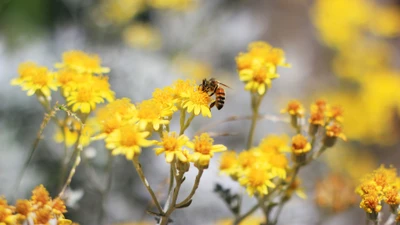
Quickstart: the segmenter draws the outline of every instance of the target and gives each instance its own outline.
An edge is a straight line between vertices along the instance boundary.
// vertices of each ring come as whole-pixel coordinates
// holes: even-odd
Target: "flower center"
[[[124,146],[131,147],[129,146],[134,146],[138,144],[138,139],[139,139],[137,131],[129,127],[125,127],[121,129],[121,145]]]
[[[208,155],[211,152],[213,141],[208,135],[208,134],[203,133],[200,137],[195,137],[195,146],[194,148],[195,152],[198,152],[204,155]]]
[[[84,89],[80,89],[77,94],[77,102],[90,102],[92,100],[93,96],[93,94],[92,89],[88,88],[82,88]]]
[[[257,82],[258,83],[264,83],[267,78],[267,71],[265,67],[262,67],[256,71],[255,72],[254,76],[253,77],[253,81]]]
[[[257,187],[263,185],[268,178],[266,172],[258,168],[252,168],[249,174],[248,178],[250,186]]]
[[[165,151],[169,151],[172,152],[177,150],[178,148],[178,142],[176,138],[177,137],[169,136],[168,136],[163,138],[163,144]]]
[[[195,91],[191,94],[190,99],[193,103],[193,104],[200,105],[208,105],[210,97],[209,96],[206,92],[200,91]]]

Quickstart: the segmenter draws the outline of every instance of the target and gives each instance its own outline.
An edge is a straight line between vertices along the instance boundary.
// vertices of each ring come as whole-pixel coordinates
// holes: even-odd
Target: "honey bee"
[[[199,85],[199,88],[204,92],[209,93],[210,97],[214,95],[215,93],[215,100],[209,105],[210,109],[215,106],[219,110],[223,108],[225,101],[225,91],[223,87],[222,86],[229,88],[231,88],[230,87],[218,81],[214,78],[212,78],[208,80],[207,79],[203,79],[202,84]]]

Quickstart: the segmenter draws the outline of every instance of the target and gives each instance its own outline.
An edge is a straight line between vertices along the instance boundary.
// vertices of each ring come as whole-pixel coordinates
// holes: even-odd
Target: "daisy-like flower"
[[[339,123],[342,123],[344,119],[343,117],[343,113],[344,111],[342,107],[338,106],[332,106],[327,110],[326,114],[328,118],[334,120]]]
[[[51,199],[49,193],[43,185],[39,185],[39,186],[35,188],[32,192],[32,196],[31,199],[32,203],[37,205],[42,206],[46,205]]]
[[[271,86],[272,80],[278,78],[279,76],[276,72],[276,68],[273,64],[269,63],[265,64],[258,64],[251,67],[253,68],[240,70],[239,73],[240,80],[246,83],[245,88],[245,90],[249,90],[249,91],[258,93],[260,95],[264,95],[266,92]]]
[[[16,205],[16,211],[17,213],[22,215],[26,217],[27,217],[29,213],[33,210],[31,202],[28,200],[17,200]]]
[[[134,104],[130,103],[130,99],[126,98],[121,98],[123,99],[118,99],[110,103],[104,107],[98,110],[96,114],[96,119],[100,126],[101,133],[93,139],[102,139],[106,137],[116,129],[128,123],[133,123],[137,120],[136,118],[137,112],[136,108]]]
[[[281,110],[281,113],[287,113],[292,116],[301,117],[303,117],[305,111],[303,106],[299,101],[295,100],[291,100],[288,104],[287,107]]]
[[[63,61],[63,62],[54,64],[56,68],[67,68],[75,70],[79,73],[97,73],[95,74],[107,73],[111,70],[110,69],[106,67],[101,67],[101,60],[98,55],[90,55],[82,51],[76,50],[71,50],[71,51],[64,52],[62,57]]]
[[[172,114],[168,116],[172,116],[173,112],[177,111],[178,110],[175,104],[176,104],[178,100],[175,97],[173,88],[169,87],[166,87],[162,89],[156,88],[152,94],[153,99],[157,102],[162,106],[163,110],[171,113]]]
[[[292,153],[295,155],[301,155],[306,153],[310,151],[312,147],[311,145],[303,135],[299,134],[292,138]]]
[[[108,80],[109,80],[108,76],[93,76],[92,82],[91,84],[94,89],[98,92],[101,97],[105,99],[109,102],[111,102],[115,100],[115,93],[111,90],[110,85]]]
[[[288,146],[289,138],[288,136],[284,135],[279,136],[277,135],[269,135],[262,139],[259,145],[259,149],[262,151],[268,152],[270,148],[276,151],[277,152],[288,152],[290,151],[290,147]]]
[[[271,165],[269,165],[269,169],[274,177],[276,176],[281,178],[284,179],[286,178],[288,166],[289,164],[287,157],[283,154],[279,152],[274,151],[269,153],[264,153],[264,157],[261,158],[265,158],[265,162],[267,162]]]
[[[238,161],[238,157],[235,151],[226,151],[221,154],[220,161],[220,165],[219,169],[221,174],[223,174],[230,175],[235,177],[238,171],[238,165],[239,167]]]
[[[212,157],[213,157],[214,153],[223,151],[227,150],[226,146],[220,144],[216,145],[213,145],[214,140],[210,137],[208,133],[203,133],[199,136],[195,136],[195,138],[193,142],[189,141],[187,144],[188,147],[194,150],[193,161],[193,163],[194,161],[196,166],[203,168],[208,168],[209,162]]]
[[[173,83],[172,88],[173,93],[174,97],[175,98],[179,101],[177,102],[181,102],[190,96],[190,95],[193,91],[195,89],[199,86],[197,85],[196,85],[195,81],[191,80],[184,80],[178,79]]]
[[[211,117],[211,111],[209,105],[209,104],[211,100],[210,96],[205,92],[198,90],[192,90],[187,99],[182,102],[182,104],[183,108],[187,110],[188,114],[193,112],[196,116],[200,114],[200,113],[205,117]]]
[[[239,178],[239,182],[242,186],[246,187],[246,190],[249,195],[249,196],[253,196],[255,194],[262,196],[268,194],[268,188],[275,188],[276,185],[270,180],[274,177],[273,176],[266,168],[260,167],[259,168],[260,163],[256,165],[250,167],[243,177]]]
[[[84,87],[77,90],[71,92],[70,96],[67,99],[67,104],[68,106],[72,106],[72,111],[77,112],[75,111],[80,111],[83,113],[89,113],[95,109],[97,104],[105,102],[100,93],[96,91],[97,90],[93,87],[89,86],[88,87]]]
[[[56,72],[56,77],[58,84],[61,88],[63,97],[68,97],[71,91],[75,90],[81,81],[86,79],[88,78],[84,76],[91,76],[86,74],[81,74],[74,70],[70,69],[63,69]]]
[[[169,124],[170,121],[167,119],[170,114],[171,116],[171,111],[164,109],[161,104],[160,104],[156,101],[153,99],[149,99],[151,100],[145,100],[138,104],[137,107],[137,118],[139,121],[139,125],[140,129],[144,130],[145,129],[149,126],[155,130],[159,130],[160,126],[162,125]]]
[[[162,147],[158,148],[155,148],[156,152],[156,155],[161,155],[159,154],[165,153],[165,159],[167,163],[171,163],[174,160],[175,156],[181,161],[184,162],[188,159],[186,157],[183,153],[183,147],[189,140],[189,138],[184,135],[177,136],[176,132],[169,133],[165,131],[164,130],[161,141],[156,144],[157,145]]]
[[[341,138],[342,140],[347,141],[347,138],[342,131],[342,129],[341,125],[337,123],[333,123],[333,124],[326,127],[326,130],[323,142],[326,147],[332,147],[335,143],[337,139],[337,138]]]
[[[141,147],[148,147],[154,144],[154,142],[146,139],[149,136],[150,132],[146,131],[141,131],[137,125],[126,125],[122,127],[115,130],[110,134],[109,134],[105,140],[106,144],[106,148],[110,149],[113,155],[125,155],[128,160],[133,160],[133,158],[141,153]]]
[[[46,67],[40,66],[30,62],[20,64],[19,71],[20,76],[17,78],[12,80],[11,83],[13,85],[20,85],[24,91],[27,91],[27,95],[30,96],[36,93],[44,95],[46,97],[51,97],[51,90],[56,91],[58,86],[55,77],[54,73],[50,72]]]

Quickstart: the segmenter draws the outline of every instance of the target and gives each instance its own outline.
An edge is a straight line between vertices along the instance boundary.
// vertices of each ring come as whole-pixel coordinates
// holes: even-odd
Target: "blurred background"
[[[278,224],[364,224],[365,212],[358,207],[359,199],[354,193],[354,188],[361,176],[383,164],[399,167],[400,107],[400,0],[268,0],[262,1],[246,0],[0,0],[0,194],[13,201],[17,198],[27,198],[34,187],[43,183],[52,195],[56,196],[63,146],[54,141],[55,126],[49,125],[46,129],[42,140],[28,167],[18,191],[14,188],[15,180],[29,154],[45,112],[35,97],[29,97],[17,87],[10,85],[11,78],[17,77],[17,69],[20,62],[31,61],[53,68],[54,63],[61,61],[63,51],[75,49],[100,55],[103,65],[111,68],[110,83],[118,98],[127,97],[136,102],[149,98],[154,89],[170,85],[176,78],[201,80],[214,77],[233,88],[227,90],[227,99],[223,111],[213,111],[212,119],[196,118],[187,135],[192,136],[201,127],[234,115],[241,116],[250,115],[250,97],[239,80],[236,71],[235,57],[246,49],[249,42],[261,40],[283,49],[292,68],[279,69],[280,78],[274,81],[261,107],[261,114],[278,114],[289,99],[299,99],[306,105],[321,97],[344,108],[344,132],[350,140],[329,150],[318,160],[300,172],[304,189],[309,197],[305,200],[295,197],[283,210]],[[112,183],[110,192],[106,195],[98,190],[107,184],[106,162],[107,154],[102,143],[95,143],[84,150],[89,162],[79,166],[71,185],[67,217],[81,224],[137,224],[154,223],[154,218],[143,212],[152,205],[148,194],[139,179],[131,163],[122,157],[115,157],[112,166]],[[205,173],[191,207],[173,213],[174,224],[226,224],[223,219],[231,217],[229,210],[213,191],[215,183],[220,183],[236,192],[244,192],[229,177],[219,176],[217,156]],[[145,173],[157,193],[162,197],[167,187],[168,167],[163,157],[154,157],[153,150],[143,151],[141,158]],[[227,145],[231,149],[242,151],[251,121],[235,121],[212,128],[213,132],[236,131],[235,135],[216,138],[215,142]],[[288,124],[260,120],[256,132],[256,142],[268,134],[295,134]],[[188,191],[195,175],[192,170],[183,189]],[[250,199],[246,199],[244,208],[254,204]]]

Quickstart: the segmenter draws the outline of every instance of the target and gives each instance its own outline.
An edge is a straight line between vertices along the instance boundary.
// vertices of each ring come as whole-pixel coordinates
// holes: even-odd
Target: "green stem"
[[[247,149],[249,149],[251,148],[253,144],[254,134],[257,122],[258,116],[259,118],[259,107],[261,103],[264,96],[265,95],[257,96],[259,95],[252,94],[251,99],[252,97],[252,112],[253,112],[250,130],[249,133],[247,145]]]
[[[181,109],[180,114],[180,134],[181,136],[184,132],[185,122],[186,113],[185,109]]]
[[[164,213],[162,209],[160,204],[159,203],[155,194],[147,180],[144,174],[138,159],[138,157],[135,157],[133,161],[133,163],[138,174],[142,182],[143,183],[150,194],[152,198],[152,199],[156,206],[158,210],[160,215],[163,215]]]
[[[194,184],[192,189],[189,195],[182,201],[176,205],[176,208],[178,208],[186,204],[191,200],[194,195],[196,191],[199,186],[201,177],[203,173],[203,169],[199,169],[197,176],[196,176]]]
[[[237,225],[241,222],[246,218],[256,211],[259,207],[259,204],[258,203],[256,204],[245,213],[243,215],[236,217],[233,223],[233,225]]]

